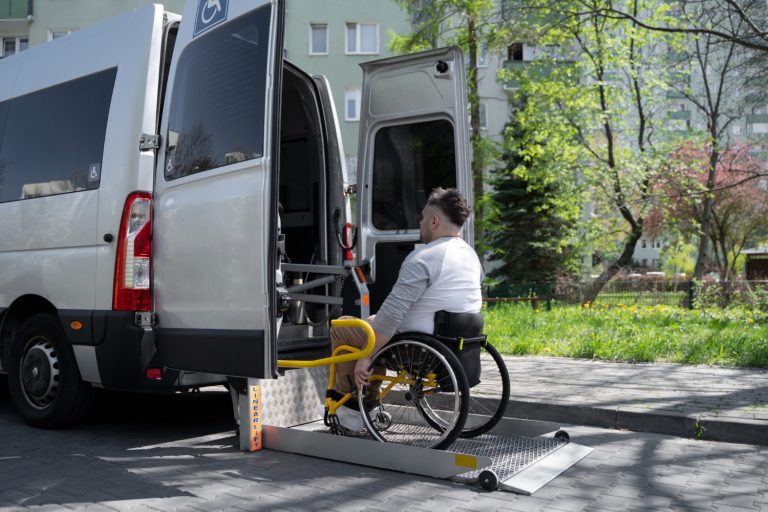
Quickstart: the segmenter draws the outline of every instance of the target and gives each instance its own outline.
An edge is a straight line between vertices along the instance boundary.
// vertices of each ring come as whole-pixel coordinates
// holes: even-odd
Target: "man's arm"
[[[374,354],[387,344],[407,315],[412,304],[422,297],[430,281],[429,269],[425,263],[419,259],[406,260],[401,267],[397,282],[377,313],[372,323],[376,338]],[[373,373],[370,369],[372,362],[370,358],[365,358],[357,361],[355,368],[355,379],[358,386],[367,385],[368,378]]]

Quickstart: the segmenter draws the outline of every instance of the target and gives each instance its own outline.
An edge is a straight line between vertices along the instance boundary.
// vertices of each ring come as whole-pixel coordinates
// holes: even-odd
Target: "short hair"
[[[471,210],[464,196],[455,188],[444,189],[440,187],[436,187],[430,194],[427,201],[427,206],[436,206],[447,216],[452,223],[459,227],[463,226],[470,214]]]

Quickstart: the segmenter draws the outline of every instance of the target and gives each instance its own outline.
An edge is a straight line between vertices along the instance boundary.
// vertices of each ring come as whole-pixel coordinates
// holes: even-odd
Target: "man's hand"
[[[356,385],[359,387],[368,385],[368,379],[373,373],[371,366],[372,362],[370,358],[364,358],[356,361],[354,373]]]

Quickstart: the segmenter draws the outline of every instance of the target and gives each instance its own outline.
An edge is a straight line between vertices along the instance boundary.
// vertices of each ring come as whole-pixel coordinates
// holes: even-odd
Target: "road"
[[[235,511],[264,510],[297,511],[316,510],[339,511],[492,511],[581,510],[768,511],[768,447],[692,440],[661,435],[575,426],[567,427],[573,441],[595,448],[589,456],[532,496],[520,496],[504,492],[491,492],[458,483],[268,451],[245,453],[236,450],[228,394],[221,387],[195,395],[161,397],[103,392],[99,397],[99,413],[82,426],[64,431],[47,431],[27,427],[11,408],[6,378],[0,376],[0,511],[53,511],[68,510],[97,511]]]

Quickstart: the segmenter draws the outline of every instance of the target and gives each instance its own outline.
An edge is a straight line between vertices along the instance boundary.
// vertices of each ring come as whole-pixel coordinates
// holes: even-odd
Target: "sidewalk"
[[[768,445],[768,370],[651,363],[647,364],[612,363],[562,358],[536,357],[505,357],[511,380],[511,395],[507,415],[516,417],[665,434],[719,441]]]

